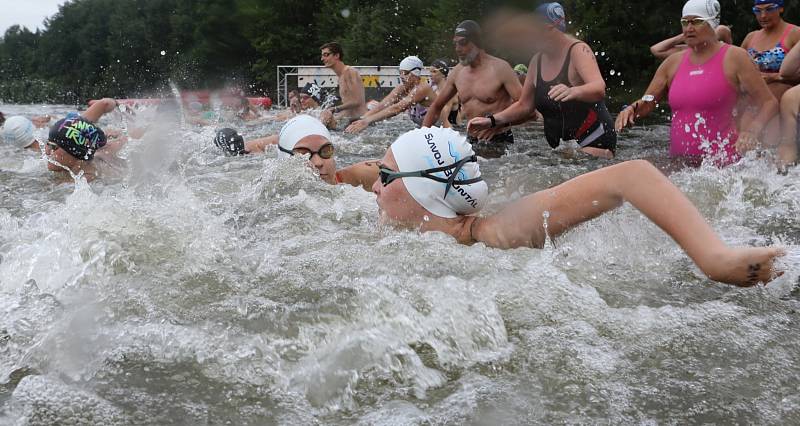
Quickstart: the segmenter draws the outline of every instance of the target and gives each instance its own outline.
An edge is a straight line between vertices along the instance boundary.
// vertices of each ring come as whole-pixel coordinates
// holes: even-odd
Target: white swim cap
[[[296,144],[303,138],[314,135],[318,135],[330,140],[331,136],[329,131],[318,119],[308,115],[298,115],[287,122],[282,128],[280,132],[279,140],[280,156],[289,157]]]
[[[420,76],[424,65],[422,61],[417,57],[415,56],[409,56],[401,61],[399,67],[400,71],[407,71],[417,76]]]
[[[696,16],[700,18],[714,18],[707,21],[712,28],[716,29],[720,23],[721,6],[717,0],[688,0],[683,8],[682,17],[692,16]]]
[[[31,145],[34,141],[34,124],[28,119],[21,116],[14,116],[7,119],[2,129],[2,139],[9,144],[19,148],[25,148]]]
[[[462,160],[467,160],[460,169],[451,169],[430,174],[447,180],[456,172],[452,185],[422,177],[406,177],[402,179],[409,193],[420,205],[434,215],[445,218],[454,218],[460,215],[468,215],[476,213],[482,209],[488,200],[488,186],[483,180],[467,184],[457,183],[482,177],[477,161],[468,161],[472,158],[476,160],[474,151],[464,136],[450,129],[436,127],[412,130],[400,136],[390,147],[398,166],[398,172],[413,172],[455,165]]]

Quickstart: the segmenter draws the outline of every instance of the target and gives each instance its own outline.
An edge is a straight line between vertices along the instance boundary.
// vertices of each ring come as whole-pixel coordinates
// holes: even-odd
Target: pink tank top
[[[725,76],[723,62],[730,45],[724,44],[717,53],[704,64],[696,65],[690,61],[691,51],[686,51],[669,90],[669,102],[672,112],[670,155],[695,157],[704,156],[711,156],[718,159],[718,165],[727,165],[740,159],[734,147],[738,137],[734,111],[737,103],[738,93]]]

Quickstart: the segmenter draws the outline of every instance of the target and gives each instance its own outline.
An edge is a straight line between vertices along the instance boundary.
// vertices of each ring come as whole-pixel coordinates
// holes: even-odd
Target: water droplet
[[[160,52],[161,56],[165,56],[166,55],[166,51],[163,50]]]
[[[351,11],[347,8],[341,10],[341,16],[345,18],[349,18],[350,14],[351,16]]]
[[[600,53],[601,56],[605,56],[605,52],[604,51]]]
[[[616,74],[616,71],[612,69],[611,71],[610,69],[610,75],[613,76]]]
[[[430,221],[430,217],[426,215],[424,217],[423,215],[423,219],[425,222],[429,222]]]

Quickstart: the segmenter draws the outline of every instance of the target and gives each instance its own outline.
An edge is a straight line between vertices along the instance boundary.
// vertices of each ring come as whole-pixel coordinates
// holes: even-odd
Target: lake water
[[[42,157],[0,146],[0,424],[437,424],[670,423],[800,423],[800,291],[797,286],[800,236],[798,169],[782,177],[766,162],[751,157],[721,171],[710,166],[673,172],[671,179],[686,192],[728,244],[781,244],[789,248],[785,275],[766,287],[741,289],[708,281],[669,238],[629,205],[574,230],[541,250],[459,246],[448,236],[387,229],[377,225],[374,196],[358,188],[324,185],[299,159],[279,160],[274,152],[241,158],[223,158],[212,143],[214,127],[155,132],[127,147],[110,177],[93,183],[60,183],[51,176]],[[517,143],[505,157],[480,162],[492,192],[489,213],[521,196],[624,159],[645,158],[667,165],[668,126],[637,128],[621,139],[617,161],[598,160],[549,150],[538,124],[517,132]],[[403,116],[369,129],[360,137],[333,134],[339,166],[381,156],[394,138],[413,127]],[[66,114],[70,107],[1,105],[3,113]],[[239,128],[248,137],[276,133],[279,122]],[[105,124],[129,125],[116,113]],[[139,121],[152,120],[142,111]]]

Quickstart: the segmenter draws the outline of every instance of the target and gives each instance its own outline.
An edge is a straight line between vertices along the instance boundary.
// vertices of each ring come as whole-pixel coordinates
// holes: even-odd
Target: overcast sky
[[[0,35],[4,34],[6,29],[13,25],[17,24],[27,27],[33,31],[37,28],[42,28],[44,19],[56,13],[59,5],[65,3],[66,0],[0,0]]]

